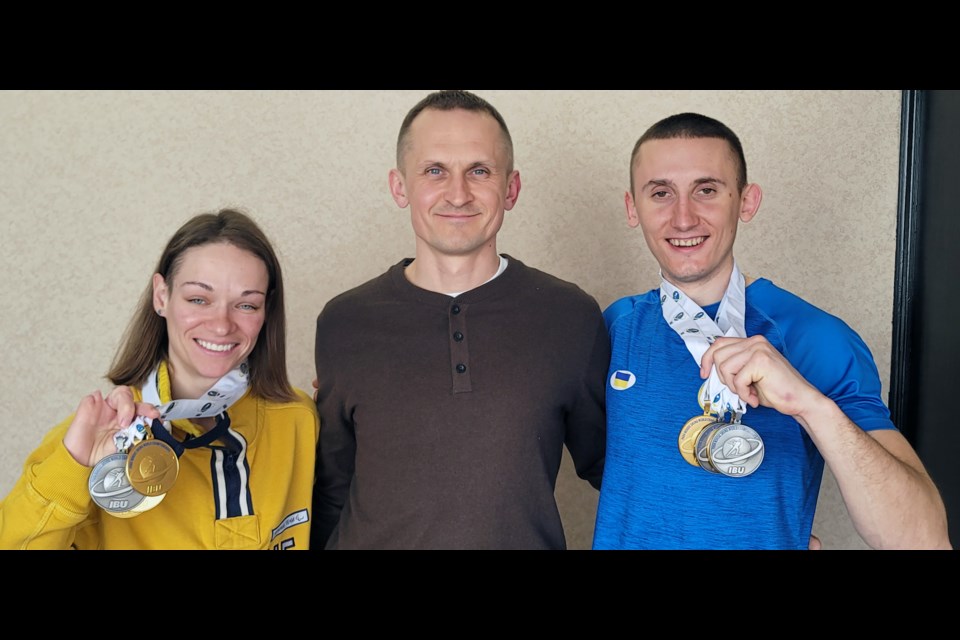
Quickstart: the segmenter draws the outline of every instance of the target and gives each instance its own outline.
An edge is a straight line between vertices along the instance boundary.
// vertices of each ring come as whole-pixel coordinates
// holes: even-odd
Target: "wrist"
[[[813,393],[802,403],[802,407],[799,413],[794,416],[797,421],[812,435],[812,429],[819,424],[825,424],[836,418],[838,413],[842,413],[835,402],[815,389],[811,387]]]

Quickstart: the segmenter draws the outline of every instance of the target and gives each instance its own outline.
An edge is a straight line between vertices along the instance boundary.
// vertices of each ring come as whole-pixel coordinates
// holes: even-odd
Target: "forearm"
[[[593,319],[591,345],[580,383],[580,390],[566,424],[566,445],[571,454],[578,476],[587,481],[596,489],[600,489],[604,466],[606,447],[606,405],[605,400],[607,371],[611,356],[610,339],[601,315],[597,314]],[[586,329],[582,335],[591,335]]]
[[[315,550],[323,550],[333,531],[337,526],[342,508],[342,502],[338,505],[330,499],[330,495],[315,486],[313,501],[313,516],[314,520],[311,526],[311,538],[310,549]]]
[[[92,505],[86,485],[90,469],[76,463],[60,442],[51,452],[37,451],[26,462],[24,473],[8,496],[0,505],[0,549],[68,549],[74,540],[76,527],[85,521]]]
[[[796,418],[809,434],[835,477],[854,526],[867,544],[876,549],[927,549],[950,548],[944,505],[937,489],[913,450],[899,432],[886,430],[867,433],[854,424],[832,400],[822,395],[807,403],[807,407]]]

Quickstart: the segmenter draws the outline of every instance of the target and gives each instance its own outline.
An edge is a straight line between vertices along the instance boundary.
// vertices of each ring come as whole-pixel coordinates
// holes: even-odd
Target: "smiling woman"
[[[171,238],[143,295],[107,378],[119,386],[106,399],[98,392],[83,398],[76,413],[51,431],[27,460],[24,473],[0,508],[0,548],[275,549],[308,548],[315,449],[319,427],[314,403],[290,385],[286,375],[283,285],[280,265],[268,240],[251,219],[239,211],[225,210],[193,217]]]
[[[166,318],[168,336],[169,362],[174,395],[178,397],[198,397],[218,380],[243,362],[254,348],[265,319],[265,302],[269,279],[264,262],[248,251],[226,243],[196,246],[184,252],[180,268],[165,280],[158,272],[153,279],[153,300],[158,314]]]

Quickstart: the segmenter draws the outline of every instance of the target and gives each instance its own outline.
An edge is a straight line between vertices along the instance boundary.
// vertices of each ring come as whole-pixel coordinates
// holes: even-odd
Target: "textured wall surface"
[[[191,215],[227,206],[241,207],[256,218],[272,239],[284,265],[288,299],[289,371],[295,386],[311,388],[314,317],[329,298],[376,275],[414,250],[407,211],[396,208],[386,187],[400,121],[424,91],[0,91],[0,265],[5,303],[0,310],[0,438],[0,495],[6,495],[21,472],[23,461],[48,429],[72,412],[83,394],[111,387],[102,377],[166,239]],[[724,121],[742,138],[751,180],[762,185],[765,196],[758,216],[740,231],[736,254],[745,274],[766,277],[847,321],[873,350],[886,390],[889,376],[896,223],[900,91],[475,91],[499,108],[512,132],[523,186],[517,207],[507,214],[497,248],[579,285],[605,306],[618,298],[657,286],[657,269],[638,231],[626,227],[623,198],[629,180],[628,159],[635,140],[650,124],[672,113],[696,110]],[[589,548],[597,494],[574,476],[566,459],[557,490],[571,548]],[[815,527],[826,548],[864,548],[827,473]]]

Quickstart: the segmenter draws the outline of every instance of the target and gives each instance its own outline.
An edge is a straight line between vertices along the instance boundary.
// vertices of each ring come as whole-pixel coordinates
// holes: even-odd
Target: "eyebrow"
[[[704,177],[695,179],[694,184],[698,185],[706,183],[715,183],[720,185],[727,186],[727,183],[723,180],[713,177]]]
[[[665,186],[674,187],[676,186],[673,181],[666,179],[652,179],[646,183],[643,187],[644,190],[651,186]],[[694,185],[698,185],[712,183],[727,186],[727,183],[723,180],[713,177],[701,177],[693,181]]]
[[[212,292],[214,291],[213,287],[203,282],[195,281],[186,281],[182,283],[181,282],[181,286],[192,285],[197,286],[205,290]],[[257,290],[246,290],[242,292],[241,296],[244,296],[257,294],[265,296],[264,292]]]
[[[669,180],[663,179],[654,179],[649,181],[643,185],[643,190],[644,190],[651,186],[675,186],[673,182]]]
[[[491,159],[481,159],[479,160],[474,160],[467,165],[467,170],[479,167],[495,168],[497,166],[495,161]],[[447,162],[436,160],[425,160],[417,165],[418,166],[424,169],[436,166],[446,169],[450,167]]]

